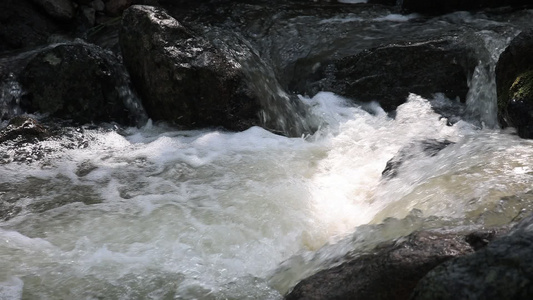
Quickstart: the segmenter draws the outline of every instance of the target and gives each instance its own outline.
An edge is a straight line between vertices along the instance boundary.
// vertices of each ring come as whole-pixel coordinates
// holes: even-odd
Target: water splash
[[[469,120],[476,120],[482,128],[496,128],[499,126],[498,122],[496,82],[496,78],[495,71],[499,56],[510,42],[520,31],[516,29],[510,29],[504,34],[496,34],[494,31],[482,30],[475,35],[482,40],[483,44],[478,46],[478,56],[480,59],[468,83],[469,87],[466,103],[466,118]]]
[[[0,81],[0,120],[6,120],[23,113],[20,107],[20,100],[23,93],[20,85],[15,78],[14,74],[10,73],[6,78]]]
[[[235,61],[235,65],[239,65],[247,80],[247,83],[255,96],[259,97],[261,108],[260,116],[261,126],[275,132],[288,136],[298,137],[309,134],[316,131],[316,121],[309,113],[306,108],[296,96],[290,96],[283,88],[279,82],[271,63],[265,61],[251,43],[246,40],[243,36],[231,30],[211,27],[205,29],[206,36],[210,38],[212,42],[224,52],[230,54]]]

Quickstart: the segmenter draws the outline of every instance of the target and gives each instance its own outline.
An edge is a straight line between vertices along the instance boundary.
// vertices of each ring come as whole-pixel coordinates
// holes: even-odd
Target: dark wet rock
[[[155,120],[165,120],[186,127],[222,126],[234,130],[242,130],[259,124],[259,114],[260,106],[258,100],[248,87],[240,64],[229,55],[205,39],[191,31],[161,9],[147,6],[133,6],[125,11],[120,36],[120,43],[125,63],[141,96],[148,115]]]
[[[289,300],[307,299],[408,299],[417,283],[428,272],[440,264],[452,258],[472,253],[480,246],[479,238],[472,237],[472,235],[481,236],[487,241],[501,234],[506,231],[505,226],[499,229],[462,231],[458,228],[455,232],[435,231],[424,231],[416,232],[393,242],[388,242],[380,245],[370,253],[361,255],[338,266],[318,273],[302,281],[285,297]]]
[[[518,7],[530,4],[532,3],[528,0],[471,0],[467,1],[457,0],[434,0],[430,1],[422,0],[401,0],[401,7],[409,11],[431,14],[442,14],[454,11],[469,10],[477,10],[485,8],[490,8],[506,6],[516,6]]]
[[[236,3],[221,5],[212,8],[205,6],[198,8],[191,13],[181,13],[181,19],[193,26],[205,24],[206,31],[212,31],[213,27],[230,28],[241,33],[264,59],[270,63],[283,88],[291,93],[313,96],[320,91],[330,91],[361,102],[377,101],[389,111],[405,101],[409,93],[416,93],[429,98],[434,93],[441,92],[450,98],[457,97],[464,101],[468,91],[468,82],[479,60],[472,40],[462,39],[465,29],[435,33],[425,30],[424,19],[417,20],[417,16],[403,16],[397,7],[376,5],[353,5],[329,3],[314,3],[299,1],[281,1],[264,5],[262,0],[246,3]],[[402,22],[391,21],[396,18]]]
[[[39,140],[43,140],[50,136],[50,132],[42,125],[34,119],[27,116],[18,116],[11,119],[8,125],[4,128],[0,130],[0,144],[4,142],[9,140],[30,141]]]
[[[530,53],[533,53],[533,30],[529,30],[521,33],[514,39],[500,56],[496,69],[496,77],[498,100],[498,117],[502,126],[508,126],[515,127],[518,131],[519,136],[526,138],[533,138],[533,58]]]
[[[78,10],[78,14],[77,18],[79,22],[85,26],[90,28],[94,26],[96,22],[96,11],[94,8],[90,7],[80,7]]]
[[[523,138],[533,139],[533,70],[518,75],[515,81],[509,90],[510,99],[507,104],[506,110],[507,120],[510,125],[516,128],[519,136]]]
[[[444,93],[447,97],[452,99],[457,97],[465,102],[469,88],[468,81],[476,66],[475,51],[469,47],[457,37],[450,37],[431,41],[395,43],[367,50],[352,56],[348,56],[324,64],[315,77],[322,79],[309,83],[305,81],[295,82],[293,86],[296,91],[312,95],[321,90],[326,90],[355,100],[364,102],[377,101],[387,111],[391,111],[405,102],[410,92],[426,98],[432,97],[436,93]]]
[[[104,4],[103,0],[95,0],[90,3],[90,7],[91,7],[96,10],[94,11],[101,12],[105,10],[105,2]]]
[[[128,77],[116,57],[96,46],[82,43],[60,45],[46,49],[35,56],[26,66],[20,76],[20,80],[27,93],[23,100],[23,108],[30,112],[35,111],[59,118],[68,119],[80,124],[94,122],[115,122],[127,125],[135,125],[144,119],[144,113],[139,101],[131,91]]]
[[[74,6],[70,0],[31,0],[43,9],[49,15],[54,18],[61,20],[69,20],[73,18],[75,13]]]
[[[95,24],[98,24],[91,28],[86,31],[86,41],[97,45],[116,54],[117,56],[121,56],[121,52],[119,42],[119,32],[121,24],[121,17],[110,17],[103,14],[95,13]]]
[[[411,143],[405,147],[400,150],[395,156],[388,161],[384,170],[382,174],[383,177],[388,179],[396,177],[402,164],[406,161],[416,158],[418,156],[422,155],[431,157],[437,155],[440,151],[448,146],[454,143],[445,139],[441,141],[432,139],[427,140],[419,141]]]
[[[372,4],[379,4],[384,5],[395,6],[397,4],[397,0],[368,0],[367,3]]]
[[[54,33],[61,32],[61,25],[52,17],[44,13],[30,0],[2,0],[0,3],[0,52],[46,44],[49,37]]]
[[[418,284],[411,299],[419,300],[428,299],[532,299],[533,295],[533,215],[521,221],[509,234],[492,241],[484,248],[471,255],[453,259],[439,266],[427,274]]]
[[[105,3],[105,11],[108,15],[113,16],[117,16],[121,15],[124,10],[130,6],[133,2],[133,0],[110,0]]]
[[[0,164],[17,163],[22,163],[27,164],[38,163],[45,167],[53,163],[54,159],[61,156],[65,150],[82,149],[89,147],[95,138],[94,132],[98,133],[111,132],[109,131],[121,132],[121,128],[113,124],[109,124],[74,126],[70,123],[62,120],[56,120],[48,119],[37,121],[32,119],[32,121],[26,121],[22,124],[29,122],[37,122],[36,129],[32,129],[28,135],[24,130],[22,135],[11,135],[9,139],[5,138],[0,144]],[[90,167],[85,165],[79,169],[79,176],[85,176],[93,170]],[[13,119],[20,119],[24,120],[26,117],[17,117]],[[2,135],[7,128],[1,130]]]
[[[94,0],[74,0],[72,1],[78,4],[88,4],[92,2]]]

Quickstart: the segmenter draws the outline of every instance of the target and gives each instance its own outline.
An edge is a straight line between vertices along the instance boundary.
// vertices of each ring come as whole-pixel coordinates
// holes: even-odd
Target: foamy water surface
[[[86,149],[64,150],[46,165],[39,162],[28,164],[12,163],[0,166],[0,181],[20,188],[22,212],[14,218],[0,223],[0,299],[160,299],[165,297],[183,299],[278,299],[302,276],[320,268],[321,262],[343,255],[349,247],[320,248],[326,245],[349,244],[358,225],[379,223],[388,218],[403,219],[415,210],[422,219],[431,216],[464,219],[479,223],[488,222],[484,210],[496,206],[502,197],[527,192],[533,184],[532,142],[519,139],[511,132],[478,128],[463,121],[451,125],[432,110],[430,101],[411,94],[407,103],[399,107],[396,117],[391,119],[376,103],[364,107],[349,105],[345,100],[330,93],[321,93],[311,99],[301,98],[321,121],[321,129],[312,136],[289,138],[276,135],[257,127],[236,134],[219,130],[177,131],[171,128],[149,124],[140,129],[129,129],[122,136],[116,132],[88,132],[93,141]],[[428,139],[445,140],[454,142],[434,156],[416,153],[400,167],[397,177],[384,181],[381,174],[387,162],[401,149],[414,142]],[[31,210],[32,204],[69,197],[69,204],[49,209]],[[295,274],[287,271],[292,266],[304,269]],[[494,223],[510,221],[503,218],[489,219]],[[314,260],[313,264],[306,267],[302,260]]]

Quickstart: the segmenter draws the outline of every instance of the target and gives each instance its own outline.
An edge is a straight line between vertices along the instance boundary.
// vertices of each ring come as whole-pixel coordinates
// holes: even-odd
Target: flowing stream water
[[[64,149],[58,140],[42,141],[41,147],[56,149],[43,159],[26,163],[8,162],[0,165],[0,201],[13,204],[21,210],[17,215],[0,222],[0,299],[279,299],[302,278],[380,242],[404,235],[421,228],[479,224],[488,226],[504,224],[532,210],[533,162],[533,140],[518,139],[513,129],[500,130],[494,125],[495,117],[491,110],[493,82],[490,66],[473,75],[467,107],[437,94],[430,100],[411,94],[392,119],[375,103],[359,106],[328,91],[300,99],[320,128],[314,134],[293,138],[277,135],[258,127],[235,133],[216,130],[181,131],[149,122],[141,128],[118,130],[86,129],[82,133],[89,142],[86,148]],[[497,37],[489,31],[481,33],[495,60],[515,31]],[[468,112],[480,122],[460,120],[453,123],[436,113],[435,108],[457,107]],[[411,149],[394,178],[381,177],[386,165],[402,149]],[[433,156],[412,145],[428,140],[453,142]],[[383,16],[395,27],[399,16]],[[2,148],[1,157],[13,155]]]

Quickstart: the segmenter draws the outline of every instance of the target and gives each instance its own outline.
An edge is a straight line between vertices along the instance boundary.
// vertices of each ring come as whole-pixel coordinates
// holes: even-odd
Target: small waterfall
[[[479,63],[476,67],[468,83],[469,87],[466,103],[466,119],[478,121],[480,126],[484,128],[495,128],[499,127],[497,113],[497,98],[495,68],[500,55],[505,49],[512,39],[519,33],[515,30],[510,33],[503,36],[498,35],[491,31],[484,30],[477,33],[477,39],[481,38],[481,44],[477,44],[478,48]]]
[[[272,65],[265,61],[254,47],[243,37],[235,31],[228,29],[210,27],[205,29],[206,36],[210,38],[212,43],[216,45],[225,52],[230,54],[237,64],[241,66],[250,87],[255,95],[259,97],[262,109],[260,115],[262,126],[274,132],[278,132],[284,135],[291,136],[299,136],[311,134],[316,131],[317,126],[317,122],[309,112],[307,108],[296,96],[290,95],[285,91],[279,82]]]

